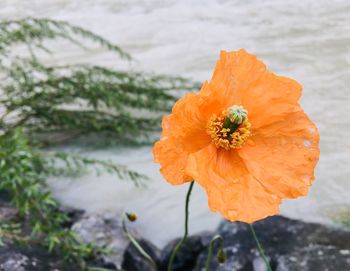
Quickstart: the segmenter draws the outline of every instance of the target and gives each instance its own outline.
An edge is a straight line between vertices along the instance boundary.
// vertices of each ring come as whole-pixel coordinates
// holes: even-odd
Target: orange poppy
[[[210,210],[218,212],[229,221],[240,221],[250,223],[278,213],[280,204],[283,198],[294,198],[306,195],[314,179],[314,171],[319,155],[319,135],[316,126],[308,117],[298,103],[303,87],[294,80],[276,75],[267,70],[265,65],[253,55],[242,49],[234,52],[222,52],[211,80],[203,85],[199,93],[189,93],[177,101],[171,113],[162,120],[162,134],[160,140],[154,145],[154,158],[161,166],[160,172],[169,183],[177,185],[196,180],[207,192]]]

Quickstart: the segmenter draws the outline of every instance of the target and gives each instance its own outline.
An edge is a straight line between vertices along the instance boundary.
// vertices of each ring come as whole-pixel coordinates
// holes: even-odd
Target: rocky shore
[[[294,220],[281,216],[274,216],[254,224],[255,229],[268,257],[273,271],[324,271],[343,271],[350,270],[350,232],[340,229],[330,228],[322,225]],[[209,242],[214,235],[219,234],[224,238],[224,250],[228,260],[223,264],[219,264],[215,256],[219,247],[215,247],[209,270],[216,271],[266,271],[265,265],[258,253],[248,225],[243,223],[231,223],[223,220],[215,232],[204,232],[190,237],[179,252],[173,267],[173,271],[199,271],[203,270],[207,256]],[[108,249],[111,253],[94,261],[93,265],[106,270],[143,271],[153,270],[148,261],[144,259],[126,237],[121,227],[121,221],[111,215],[105,214],[87,215],[80,211],[70,210],[69,214],[72,219],[72,223],[66,226],[72,227],[82,241],[89,242]],[[0,271],[78,271],[77,266],[64,264],[57,256],[49,255],[39,247],[24,248],[13,244],[6,244],[0,248]],[[137,223],[129,223],[131,233],[137,238],[144,249],[155,260],[159,271],[165,270],[172,249],[178,240],[172,240],[163,248],[158,248],[149,240],[145,240],[137,232]],[[0,218],[17,215],[15,211],[8,206],[0,207]]]

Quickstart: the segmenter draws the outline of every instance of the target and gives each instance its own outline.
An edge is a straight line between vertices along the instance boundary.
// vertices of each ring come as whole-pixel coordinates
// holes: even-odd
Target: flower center
[[[238,148],[242,147],[246,139],[251,135],[250,130],[251,125],[247,118],[248,114],[247,110],[243,107],[238,105],[234,105],[223,111],[220,116],[213,114],[208,122],[207,127],[207,132],[211,137],[213,141],[217,148],[221,147],[227,150]]]

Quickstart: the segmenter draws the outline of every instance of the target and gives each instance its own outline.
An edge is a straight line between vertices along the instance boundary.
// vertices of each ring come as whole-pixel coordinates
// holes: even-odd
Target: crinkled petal
[[[249,119],[254,129],[274,123],[282,120],[289,114],[299,110],[299,106],[298,101],[301,95],[302,88],[300,84],[293,80],[279,76],[269,72],[266,72],[258,78],[247,90],[240,93],[243,106],[248,110]]]
[[[217,101],[224,109],[235,104],[242,105],[248,110],[249,119],[253,127],[257,128],[280,120],[288,114],[298,109],[298,101],[301,95],[301,85],[294,80],[273,74],[267,70],[265,64],[256,58],[256,56],[248,53],[243,49],[238,51],[230,52],[222,51],[211,81],[206,91],[201,90],[201,95],[206,96],[215,95]]]
[[[266,66],[253,55],[249,54],[243,49],[236,52],[222,52],[211,81],[205,83],[198,94],[190,93],[176,103],[171,114],[163,122],[163,133],[160,141],[156,143],[154,152],[155,160],[160,163],[162,174],[170,183],[179,184],[195,179],[204,187],[208,195],[209,205],[212,210],[220,212],[224,217],[232,221],[241,221],[250,223],[277,213],[282,198],[292,198],[307,194],[314,176],[314,170],[319,154],[319,138],[317,129],[300,108],[298,102],[303,87],[294,80],[275,75],[266,70]],[[215,148],[206,130],[208,121],[212,114],[219,114],[232,105],[241,105],[247,109],[252,135],[241,148],[228,151]]]
[[[220,58],[216,65],[210,84],[215,87],[216,90],[220,90],[221,99],[227,101],[232,104],[232,103],[239,102],[241,97],[241,93],[249,89],[252,84],[264,74],[266,73],[266,68],[265,64],[258,60],[255,55],[247,53],[244,49],[231,52],[221,51]]]
[[[174,106],[172,111],[171,118],[168,119],[169,135],[177,141],[177,145],[181,146],[181,148],[189,152],[194,152],[204,147],[210,143],[210,138],[206,131],[207,120],[205,116],[199,107],[200,99],[199,95],[194,93],[187,93],[184,97],[178,100]]]
[[[187,167],[185,172],[198,182],[206,191],[208,196],[209,206],[212,211],[218,211],[227,219],[233,221],[240,221],[250,223],[274,214],[278,213],[279,209],[278,207],[281,202],[280,198],[266,190],[254,176],[249,173],[242,160],[238,155],[236,151],[227,151],[219,149],[212,145],[209,146],[195,153],[189,155]]]
[[[161,167],[160,171],[164,178],[170,183],[174,185],[178,185],[187,182],[192,181],[191,177],[185,174],[185,168],[187,164],[188,152],[184,151],[175,139],[169,136],[168,120],[172,117],[168,116],[163,119],[162,123],[163,131],[161,139],[155,144],[153,150],[154,158],[155,162],[160,163]]]
[[[284,198],[293,198],[306,195],[314,179],[314,169],[317,163],[319,155],[319,136],[317,128],[300,108],[300,111],[290,114],[284,119],[254,131],[253,135],[245,145],[238,152],[250,173],[261,182],[264,187],[272,193]]]
[[[262,74],[265,72],[266,68],[264,64],[256,59],[256,56],[247,53],[244,49],[234,52],[229,52],[221,51],[220,58],[216,65],[212,78],[209,82],[205,82],[199,94],[203,101],[201,105],[203,111],[208,112],[208,117],[214,113],[218,115],[225,109],[235,104],[242,104],[240,92],[244,90]]]

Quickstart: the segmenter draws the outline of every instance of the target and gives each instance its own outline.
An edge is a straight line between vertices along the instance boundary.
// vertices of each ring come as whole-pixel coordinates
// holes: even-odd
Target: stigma
[[[251,134],[250,129],[251,125],[248,119],[248,112],[243,106],[237,105],[233,105],[222,112],[222,114],[218,116],[215,114],[213,114],[208,122],[207,127],[207,132],[210,136],[213,142],[217,148],[222,148],[226,150],[241,148],[244,144],[246,140]]]

